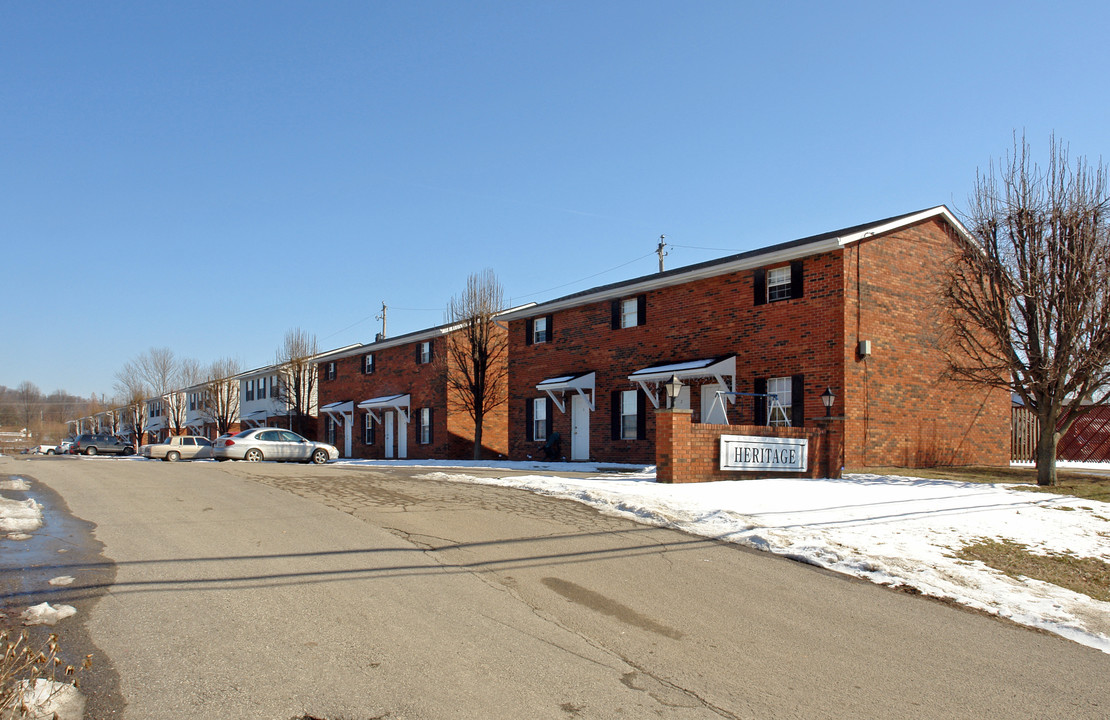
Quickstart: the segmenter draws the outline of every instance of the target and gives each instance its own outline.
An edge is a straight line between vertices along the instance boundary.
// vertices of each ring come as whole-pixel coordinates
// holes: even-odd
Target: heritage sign
[[[787,438],[731,435],[721,435],[720,440],[720,471],[762,471],[805,472],[807,467],[808,440],[804,438]]]

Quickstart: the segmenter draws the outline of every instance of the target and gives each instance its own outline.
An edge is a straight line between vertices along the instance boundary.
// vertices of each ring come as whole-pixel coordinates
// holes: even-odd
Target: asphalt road
[[[1039,717],[1104,718],[1110,715],[1110,655],[946,604],[863,583],[774,556],[603,516],[584,506],[518,491],[421,478],[428,471],[233,463],[164,463],[104,458],[46,458],[3,462],[0,474],[19,474],[58,493],[75,517],[93,523],[103,560],[66,571],[78,580],[63,591],[84,604],[75,618],[118,683],[119,703],[98,703],[110,716],[141,720],[163,718],[330,718],[914,718]]]

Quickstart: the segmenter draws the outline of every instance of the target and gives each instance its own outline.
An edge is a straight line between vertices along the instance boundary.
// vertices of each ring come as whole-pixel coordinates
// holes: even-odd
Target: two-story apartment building
[[[511,459],[534,458],[553,433],[559,433],[566,458],[650,463],[654,458],[654,410],[663,402],[662,383],[676,376],[684,386],[675,406],[691,409],[695,422],[803,426],[825,412],[819,396],[829,388],[836,397],[835,414],[844,417],[845,466],[956,464],[1003,464],[1009,461],[1009,398],[1006,393],[947,381],[940,283],[955,233],[967,233],[947,208],[941,206],[592,289],[505,314],[509,324],[509,446]]]
[[[324,354],[319,358],[318,371],[322,440],[337,446],[345,457],[385,459],[402,458],[472,459],[475,428],[471,416],[448,386],[447,373],[452,372],[452,361],[446,349],[459,327],[445,325]],[[482,456],[490,459],[507,455],[507,415],[503,400],[487,414],[483,423]],[[505,329],[499,325],[494,331],[503,336]]]

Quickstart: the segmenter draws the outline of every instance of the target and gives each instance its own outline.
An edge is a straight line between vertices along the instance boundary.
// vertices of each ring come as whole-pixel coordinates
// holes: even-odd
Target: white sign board
[[[808,439],[729,435],[721,435],[720,440],[720,469],[726,471],[762,471],[805,472],[807,467]]]

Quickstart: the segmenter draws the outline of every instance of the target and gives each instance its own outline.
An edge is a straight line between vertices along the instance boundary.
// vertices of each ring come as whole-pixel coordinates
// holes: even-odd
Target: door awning
[[[396,394],[392,395],[372,398],[359,403],[358,407],[366,411],[377,422],[381,425],[381,420],[374,411],[377,410],[395,410],[400,414],[404,423],[408,422],[408,411],[410,404],[410,394]]]
[[[144,427],[144,432],[153,432],[162,429],[165,424],[164,418],[160,417],[150,419]]]
[[[320,411],[329,415],[336,422],[342,426],[348,419],[353,421],[354,404],[352,400],[346,401],[339,401],[320,407]]]
[[[653,404],[655,408],[659,408],[658,388],[674,376],[683,381],[698,379],[714,379],[726,391],[735,392],[736,358],[735,354],[692,361],[666,363],[647,367],[630,374],[629,380],[639,384]],[[649,383],[654,386],[649,388]],[[730,395],[730,401],[734,401]]]
[[[199,417],[187,421],[186,427],[193,427],[198,428],[203,427],[206,421],[203,417]]]
[[[570,391],[576,392],[586,400],[591,411],[595,410],[594,402],[596,373],[592,372],[564,375],[546,379],[537,384],[536,389],[546,393],[561,412],[565,412],[565,406],[563,402],[563,393]]]

